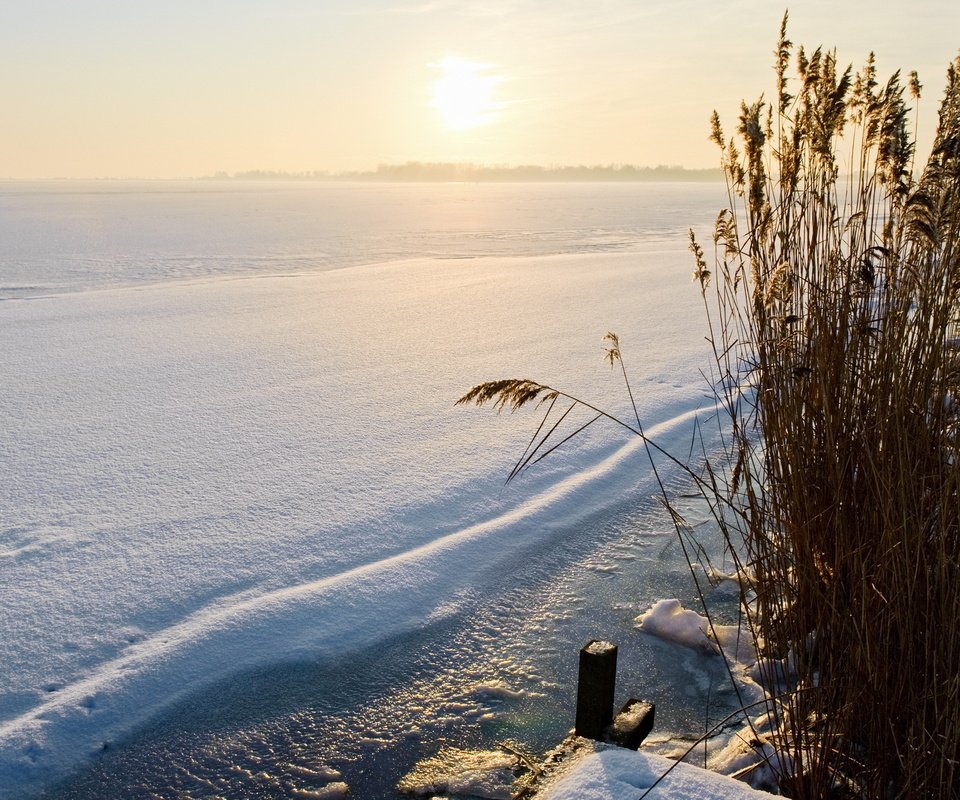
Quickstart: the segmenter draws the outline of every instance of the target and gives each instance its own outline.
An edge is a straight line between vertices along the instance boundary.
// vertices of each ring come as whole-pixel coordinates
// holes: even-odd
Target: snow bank
[[[740,781],[707,771],[689,764],[678,762],[653,754],[597,745],[596,750],[579,758],[556,779],[538,796],[538,800],[635,800],[649,790],[647,797],[653,800],[758,800],[769,795],[755,790]]]

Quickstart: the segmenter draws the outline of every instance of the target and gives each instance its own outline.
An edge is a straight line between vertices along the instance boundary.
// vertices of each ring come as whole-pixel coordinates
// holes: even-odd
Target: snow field
[[[424,624],[456,602],[457,593],[509,568],[512,559],[625,492],[652,493],[641,445],[607,429],[586,436],[506,490],[501,481],[536,425],[531,414],[497,417],[485,409],[453,409],[452,402],[474,382],[511,375],[539,379],[625,412],[622,385],[600,365],[600,339],[608,328],[619,333],[646,428],[671,450],[686,452],[689,422],[699,406],[701,339],[684,253],[652,253],[466,261],[419,260],[285,277],[211,281],[78,293],[0,305],[0,371],[13,377],[1,399],[4,502],[0,508],[0,786],[0,796],[18,797],[35,790],[193,691],[246,666],[300,658],[342,658],[351,650]]]

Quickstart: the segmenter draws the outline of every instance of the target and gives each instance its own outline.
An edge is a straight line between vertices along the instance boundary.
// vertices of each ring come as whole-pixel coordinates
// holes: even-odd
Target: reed
[[[908,97],[919,103],[921,86],[915,74],[879,83],[872,55],[859,72],[839,69],[834,52],[794,50],[783,21],[775,55],[776,91],[772,100],[743,104],[734,136],[727,138],[715,112],[710,135],[720,149],[729,202],[716,219],[712,265],[691,232],[695,279],[702,294],[714,357],[711,380],[723,419],[724,453],[701,470],[685,467],[707,499],[744,581],[741,598],[747,625],[755,640],[765,683],[773,690],[764,710],[782,792],[792,797],[930,798],[955,796],[960,774],[960,434],[960,58],[950,67],[934,147],[922,170],[916,168]],[[581,405],[596,419],[608,418],[659,450],[645,435],[639,419],[624,421],[551,387],[525,380],[484,383],[459,400],[516,408],[532,402],[548,403],[543,422],[511,474],[512,479],[558,446],[560,416]],[[608,357],[622,366],[619,341],[611,335]],[[684,543],[683,519],[672,513]]]
[[[914,143],[905,93],[918,103],[921,86],[913,73],[904,87],[898,74],[878,84],[872,55],[860,72],[840,71],[833,52],[797,50],[794,74],[785,17],[776,52],[776,100],[742,105],[736,136],[726,139],[715,113],[711,137],[720,146],[730,202],[715,221],[713,270],[691,232],[691,242],[715,355],[717,399],[729,422],[728,469],[711,481],[718,522],[752,580],[744,604],[761,653],[768,685],[786,682],[792,690],[766,708],[775,728],[783,790],[794,797],[953,797],[960,782],[960,501],[957,320],[960,277],[960,58],[950,69],[933,152],[919,176],[914,178]],[[781,674],[788,654],[791,675]]]

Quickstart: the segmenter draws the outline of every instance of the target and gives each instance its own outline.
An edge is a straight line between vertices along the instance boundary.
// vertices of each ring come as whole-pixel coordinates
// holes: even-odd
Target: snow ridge
[[[317,580],[266,592],[244,591],[208,604],[177,623],[131,646],[120,656],[100,666],[84,678],[59,689],[31,710],[0,724],[0,783],[22,787],[39,786],[128,732],[176,700],[235,671],[281,658],[289,660],[343,652],[422,625],[427,612],[465,587],[478,584],[485,574],[513,552],[561,531],[602,504],[602,499],[629,490],[645,463],[642,441],[637,437],[620,446],[611,456],[566,478],[504,514],[445,535],[412,549]],[[666,445],[683,437],[699,409],[692,408],[647,429],[647,435]],[[641,489],[653,490],[653,478],[648,473]]]

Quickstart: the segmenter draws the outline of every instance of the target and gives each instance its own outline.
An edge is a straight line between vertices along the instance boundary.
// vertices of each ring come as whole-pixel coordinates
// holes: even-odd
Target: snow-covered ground
[[[0,797],[21,797],[43,786],[189,693],[241,668],[304,657],[333,659],[455,612],[464,593],[503,575],[538,542],[553,540],[614,498],[655,491],[640,443],[597,425],[567,447],[567,457],[548,459],[519,484],[503,488],[503,478],[535,424],[532,413],[497,417],[487,409],[454,408],[453,401],[476,381],[509,376],[536,378],[629,414],[621,382],[601,361],[603,333],[618,332],[645,427],[666,447],[686,452],[692,419],[702,401],[703,330],[684,250],[463,260],[415,259],[315,273],[198,280],[77,292],[0,302],[1,449],[0,571]]]
[[[762,800],[771,794],[750,787],[747,783],[688,762],[675,760],[647,751],[636,751],[572,736],[550,753],[545,763],[538,765],[523,762],[509,746],[487,751],[466,751],[454,748],[444,750],[418,764],[399,784],[403,792],[418,797],[445,796],[507,800],[520,795],[542,800],[674,800]],[[341,783],[330,789],[331,793],[345,786]],[[537,767],[536,774],[529,771],[531,766]]]
[[[585,754],[538,797],[544,800],[638,800],[643,797],[655,800],[761,800],[769,794],[752,789],[744,783],[682,762],[678,763],[658,755],[615,748],[598,747],[596,751]]]

